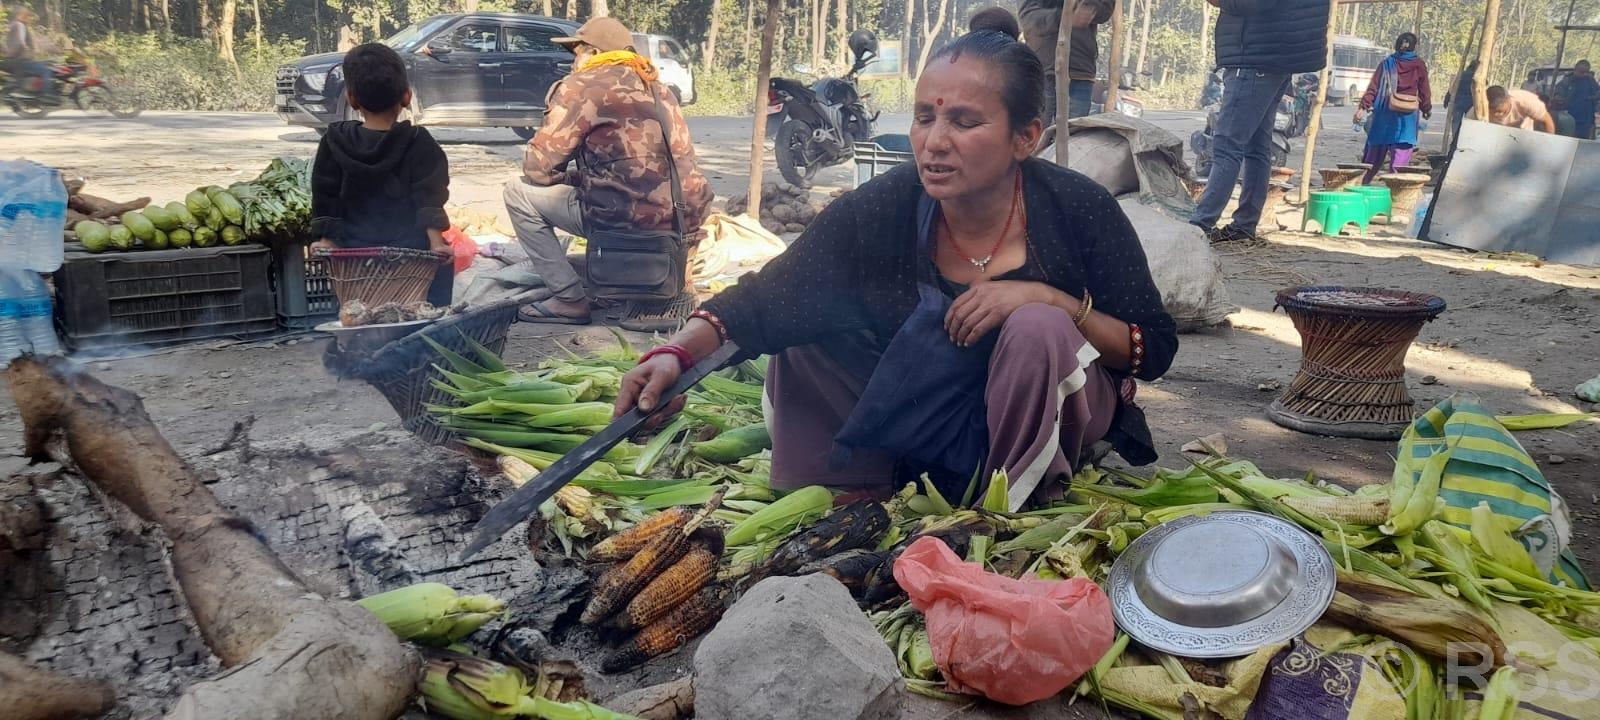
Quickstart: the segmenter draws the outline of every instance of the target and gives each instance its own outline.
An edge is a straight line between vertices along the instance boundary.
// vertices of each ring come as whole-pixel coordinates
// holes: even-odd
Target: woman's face
[[[1001,100],[1002,79],[990,63],[969,57],[939,60],[927,67],[918,81],[910,137],[920,177],[929,196],[940,201],[988,190],[1007,180],[1013,165],[1027,158],[1039,136],[1038,121],[1034,121],[1025,133],[1016,133],[1011,130],[1009,114]]]

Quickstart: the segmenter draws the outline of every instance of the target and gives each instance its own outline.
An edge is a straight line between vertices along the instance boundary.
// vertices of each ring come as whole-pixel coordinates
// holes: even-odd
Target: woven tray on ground
[[[1302,338],[1302,363],[1287,391],[1269,409],[1268,416],[1283,427],[1316,434],[1375,439],[1396,439],[1412,419],[1414,404],[1404,383],[1404,359],[1421,326],[1445,311],[1445,301],[1433,295],[1385,289],[1315,286],[1283,289],[1277,293],[1275,306],[1284,308]]]
[[[341,305],[357,299],[370,307],[390,302],[409,303],[424,299],[445,255],[434,251],[391,247],[345,248],[319,251],[318,255],[327,260],[334,291]]]
[[[432,379],[444,380],[433,366],[446,364],[444,359],[424,341],[424,336],[457,353],[472,357],[467,337],[497,353],[504,349],[509,328],[515,319],[520,300],[504,301],[443,319],[415,333],[394,341],[375,352],[357,374],[382,393],[401,418],[403,427],[431,444],[445,444],[455,436],[438,424],[425,409],[427,405],[451,405],[455,399],[432,385]]]

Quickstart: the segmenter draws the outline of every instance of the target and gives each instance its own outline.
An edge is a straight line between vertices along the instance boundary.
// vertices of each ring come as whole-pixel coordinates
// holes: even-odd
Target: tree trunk
[[[577,4],[578,0],[565,0],[564,5],[564,10],[566,18],[570,20],[575,20],[577,16]]]
[[[196,17],[197,23],[196,32],[196,36],[203,38],[209,37],[212,29],[209,8],[209,0],[196,0],[197,13]]]
[[[260,0],[252,0],[253,32],[254,45],[256,53],[259,55],[263,50],[263,32],[261,15]]]
[[[543,5],[542,9],[544,17],[554,17],[553,0],[543,0]],[[469,0],[474,4],[476,4],[476,0]]]
[[[755,115],[752,127],[752,139],[749,175],[750,179],[746,215],[759,223],[760,213],[764,148],[767,122],[767,94],[772,74],[774,43],[780,22],[781,0],[767,0],[755,89]]]
[[[909,78],[915,75],[914,68],[910,60],[913,47],[912,43],[915,18],[916,0],[906,0],[902,40],[901,57],[902,69],[901,76]]]
[[[1149,0],[1131,0],[1128,9],[1128,21],[1124,23],[1124,41],[1122,47],[1121,65],[1125,68],[1129,66],[1134,48],[1135,32],[1137,28],[1137,19],[1139,14],[1147,4]]]
[[[940,0],[936,17],[931,25],[927,24],[927,15],[925,11],[922,41],[923,45],[920,50],[917,65],[919,71],[926,63],[928,58],[935,46],[936,35],[935,31],[943,26],[949,7],[950,0]]]
[[[1208,67],[1215,63],[1211,56],[1210,43],[1212,33],[1210,7],[1205,1],[1201,0],[1202,22],[1200,36],[1201,43],[1199,56],[1203,65]]]
[[[1135,69],[1136,77],[1142,78],[1146,67],[1146,63],[1151,17],[1155,8],[1155,0],[1145,0],[1145,11],[1141,20],[1140,36]]]
[[[237,69],[237,62],[234,50],[234,34],[237,9],[237,0],[224,0],[216,35],[219,57],[225,60]]]
[[[824,30],[826,13],[826,0],[811,0],[811,43],[812,49],[811,62],[812,68],[818,68],[822,65],[825,36]]]
[[[706,44],[704,66],[709,69],[715,67],[716,44],[720,23],[720,15],[722,11],[722,0],[712,0],[711,17]]]
[[[1116,107],[1115,103],[1120,100],[1120,88],[1124,81],[1122,74],[1124,67],[1118,60],[1122,50],[1121,41],[1121,31],[1124,24],[1124,0],[1114,0],[1111,18],[1111,46],[1107,52],[1108,63],[1107,84],[1107,97],[1112,99],[1112,107],[1110,111],[1114,112]],[[1137,77],[1132,83],[1137,85]]]
[[[600,17],[609,16],[608,0],[592,0],[590,17]]]
[[[164,34],[171,35],[173,31],[170,7],[170,0],[160,0],[160,8]]]
[[[756,0],[746,0],[746,12],[743,39],[742,62],[747,65],[750,59],[752,59],[751,50],[751,44],[753,40],[755,28],[754,23],[754,12]]]
[[[849,32],[848,25],[848,13],[846,0],[837,0],[835,11],[836,34],[840,61],[840,65],[847,68],[851,66],[852,59],[848,45],[847,38]]]

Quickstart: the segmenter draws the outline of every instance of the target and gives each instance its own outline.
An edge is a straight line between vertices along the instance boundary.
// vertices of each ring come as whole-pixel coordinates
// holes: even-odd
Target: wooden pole
[[[750,165],[750,183],[746,215],[759,223],[761,198],[764,144],[767,122],[767,97],[772,71],[773,48],[782,0],[767,0],[758,67]]]
[[[1455,102],[1454,92],[1459,90],[1460,81],[1468,63],[1467,58],[1478,33],[1482,19],[1476,18],[1472,27],[1469,31],[1469,36],[1463,46],[1457,72],[1452,79],[1454,86],[1451,95],[1452,106]],[[1450,114],[1454,109],[1447,108],[1446,118],[1447,122],[1444,130],[1442,150],[1447,153],[1449,152],[1455,132],[1455,125]]]
[[[1474,114],[1480,120],[1488,120],[1487,82],[1489,69],[1493,60],[1495,37],[1497,29],[1500,0],[1487,0],[1478,59],[1478,67],[1475,73],[1473,85],[1474,93]]]
[[[1319,133],[1330,80],[1330,69],[1332,64],[1333,44],[1336,31],[1335,19],[1339,0],[1330,0],[1329,19],[1326,30],[1326,47],[1327,57],[1323,66],[1318,73],[1318,90],[1311,113],[1308,127],[1305,153],[1302,165],[1301,179],[1298,192],[1298,200],[1303,205],[1309,201],[1310,183],[1314,167],[1314,154],[1316,142]]]
[[[1121,52],[1124,0],[1114,0],[1111,18],[1112,25],[1111,32],[1111,45],[1108,56],[1107,94],[1108,104],[1107,112],[1116,112],[1116,103],[1120,98],[1120,92],[1122,65],[1120,60]]]
[[[1416,4],[1412,30],[1413,34],[1421,37],[1422,33],[1422,25],[1424,10],[1424,4],[1423,0],[1417,0]]]
[[[1056,128],[1055,143],[1055,163],[1064,168],[1068,167],[1069,112],[1070,104],[1070,57],[1073,20],[1077,7],[1077,0],[1066,0],[1063,4],[1062,13],[1059,21],[1054,64],[1056,79],[1055,96],[1056,100],[1055,117]]]

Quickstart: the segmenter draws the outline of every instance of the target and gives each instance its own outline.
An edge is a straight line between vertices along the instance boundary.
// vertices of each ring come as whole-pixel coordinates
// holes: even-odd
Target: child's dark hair
[[[953,62],[966,55],[985,61],[995,68],[1002,81],[1001,99],[1008,112],[1010,128],[1015,132],[1019,132],[1042,114],[1045,72],[1041,60],[1029,47],[1018,41],[1020,31],[1015,19],[1006,9],[995,7],[977,13],[969,25],[971,32],[943,46],[930,58],[929,63],[942,59]],[[1003,12],[1005,19],[998,17]]]
[[[1412,52],[1416,50],[1418,42],[1417,36],[1410,32],[1402,32],[1397,37],[1394,47],[1396,52]]]
[[[399,55],[391,48],[381,43],[368,43],[353,48],[345,55],[342,66],[347,90],[361,110],[379,113],[388,112],[400,106],[409,87],[405,66]]]

